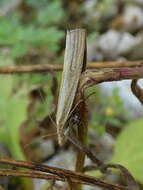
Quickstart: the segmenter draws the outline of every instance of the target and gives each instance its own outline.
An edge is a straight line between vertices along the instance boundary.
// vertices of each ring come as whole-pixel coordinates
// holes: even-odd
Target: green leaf
[[[14,23],[13,19],[3,19],[5,18],[1,19],[0,20],[1,25],[0,30],[0,45],[10,46],[12,52],[9,54],[12,55],[14,57],[18,57],[23,55],[27,52],[29,48],[45,48],[50,51],[57,51],[59,47],[59,43],[58,45],[59,40],[63,37],[64,34],[63,31],[59,31],[57,28],[52,26],[52,27],[45,28],[39,27],[35,27],[35,25],[30,24],[25,26],[20,24],[18,21],[15,21]]]
[[[39,0],[41,1],[37,0],[26,0],[26,3],[31,6],[36,8],[37,6],[37,8],[41,6],[45,6],[48,2],[49,4],[48,0]]]
[[[45,9],[41,8],[43,9],[39,12],[38,19],[39,23],[43,25],[47,25],[52,24],[52,25],[57,23],[63,18],[64,14],[63,10],[61,6],[61,2],[59,1],[54,1],[48,5]]]
[[[27,52],[29,48],[27,44],[21,43],[16,44],[12,49],[11,52],[11,56],[15,58],[17,57],[24,56]]]
[[[10,17],[12,18],[8,18],[4,17],[0,18],[1,27],[0,28],[0,44],[5,45],[12,45],[17,42],[17,36],[19,31],[19,27],[20,28],[18,19],[14,16]]]
[[[115,147],[115,149],[112,161],[111,162],[117,163],[121,164],[129,169],[129,170],[133,175],[139,182],[143,183],[143,119],[139,120],[138,120],[131,123],[124,129],[118,137],[117,140]]]
[[[113,127],[121,127],[122,126],[122,122],[117,118],[113,117],[109,118],[108,117],[108,122],[112,124],[113,125],[115,126]]]
[[[13,78],[10,76],[5,77],[1,76],[0,77],[0,111],[1,115],[0,120],[1,125],[0,126],[0,142],[5,143],[11,153],[13,157],[13,158],[17,159],[24,160],[25,158],[20,145],[20,133],[19,128],[22,123],[26,118],[26,109],[28,101],[26,98],[25,94],[25,90],[26,89],[22,88],[15,94],[14,93],[11,97],[11,94],[13,86]]]
[[[56,27],[44,28],[37,28],[33,26],[29,26],[24,28],[19,29],[19,31],[17,35],[17,41],[21,43],[24,43],[30,44],[28,45],[34,48],[39,47],[45,47],[49,50],[55,51],[59,48],[58,45],[59,40],[63,37],[63,32],[57,30]]]

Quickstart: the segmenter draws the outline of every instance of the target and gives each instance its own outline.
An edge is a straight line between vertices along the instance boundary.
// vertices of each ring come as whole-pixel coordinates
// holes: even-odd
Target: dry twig
[[[119,81],[120,80],[134,79],[143,78],[143,67],[139,67],[141,68],[118,68],[110,69],[92,70],[88,70],[83,73],[81,79],[80,85],[80,89],[84,89],[100,83],[103,82]]]
[[[138,80],[137,79],[133,79],[135,80],[132,80],[131,87],[131,89],[133,93],[138,99],[141,103],[142,105],[143,103],[143,88],[142,90],[138,84],[137,85]]]
[[[0,170],[0,175],[3,176],[10,176],[31,177],[43,179],[50,179],[51,176],[51,179],[55,178],[55,179],[63,181],[65,181],[65,179],[69,179],[74,183],[84,184],[93,186],[97,186],[105,188],[112,190],[126,190],[126,187],[120,185],[114,184],[112,184],[108,182],[97,178],[72,171],[64,169],[48,166],[43,165],[36,163],[25,161],[18,161],[10,159],[7,159],[1,158],[0,161],[1,164],[11,165],[17,167],[30,169],[31,170],[35,170],[33,173],[33,171],[27,172],[11,170]],[[46,173],[40,173],[34,172],[37,171],[44,172]],[[50,175],[46,174],[48,173],[52,174]],[[54,174],[54,177],[53,176]]]
[[[32,65],[16,66],[18,65],[4,66],[0,67],[0,73],[3,74],[10,74],[27,73],[35,73],[46,72],[57,71],[61,71],[63,69],[63,65],[55,64],[39,64],[37,65]],[[112,68],[129,67],[138,67],[143,66],[143,61],[132,61],[118,62],[114,61],[116,62],[92,62],[87,64],[87,68],[90,69],[95,69],[108,68]]]

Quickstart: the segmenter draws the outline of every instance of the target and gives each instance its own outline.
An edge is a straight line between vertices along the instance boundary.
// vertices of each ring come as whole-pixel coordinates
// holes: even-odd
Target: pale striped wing
[[[81,29],[75,29],[77,30],[68,31],[67,34],[66,41],[66,45],[64,61],[64,66],[63,70],[62,79],[59,97],[57,111],[56,119],[57,129],[58,135],[60,135],[69,116],[76,93],[78,85],[82,70],[83,66],[84,53],[85,47],[85,30]]]

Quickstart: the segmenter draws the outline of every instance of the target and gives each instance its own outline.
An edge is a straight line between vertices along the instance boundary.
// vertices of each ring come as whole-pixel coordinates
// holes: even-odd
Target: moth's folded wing
[[[72,106],[76,93],[80,77],[82,71],[84,54],[85,46],[85,30],[81,29],[77,29],[69,32],[67,32],[66,45],[65,55],[64,62],[64,66],[60,91],[58,103],[56,119],[57,126],[64,126],[67,120],[72,107]]]

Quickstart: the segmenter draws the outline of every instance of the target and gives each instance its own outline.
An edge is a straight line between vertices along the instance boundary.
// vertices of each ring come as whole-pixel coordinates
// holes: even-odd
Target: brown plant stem
[[[88,158],[90,158],[93,163],[96,164],[96,169],[100,169],[100,171],[104,173],[105,172],[104,167],[105,167],[104,162],[100,161],[92,151],[90,151],[90,149],[79,141],[79,139],[78,139],[73,136],[71,137],[72,136],[68,136],[68,138],[73,145],[86,154]],[[95,169],[95,166],[92,167]],[[83,169],[84,171],[84,168]]]
[[[113,68],[128,67],[136,67],[143,66],[143,61],[129,61],[119,62],[113,61],[109,61],[107,62],[93,62],[87,63],[87,68],[89,69],[93,69],[108,68]]]
[[[85,145],[87,144],[88,128],[87,115],[87,111],[85,101],[84,93],[80,92],[79,86],[78,84],[77,94],[76,92],[75,102],[76,104],[81,101],[77,108],[77,111],[79,114],[80,121],[78,125],[77,132],[78,130],[78,139],[81,144]],[[76,172],[80,172],[82,173],[84,168],[85,156],[86,156],[85,152],[79,149],[78,150],[76,160],[75,170]],[[87,50],[86,33],[85,31],[85,36],[81,36],[81,38],[85,41],[83,49],[83,62],[81,74],[84,72],[85,72],[87,63]],[[78,184],[75,184],[74,187],[74,189],[78,190],[82,190],[82,186]]]
[[[10,74],[27,73],[35,73],[46,72],[57,71],[61,71],[63,69],[63,65],[55,64],[38,64],[36,65],[29,65],[19,66],[15,65],[7,66],[1,66],[0,69],[0,74]],[[112,62],[93,62],[87,63],[87,68],[89,69],[93,69],[110,68],[129,67],[138,67],[143,66],[143,61],[132,61],[118,62],[114,61]]]
[[[78,139],[81,144],[85,145],[87,144],[88,130],[87,114],[85,102],[84,97],[84,95],[81,96],[79,95],[77,100],[81,100],[81,97],[83,101],[80,104],[78,108],[79,110],[81,121],[78,127]],[[75,169],[76,172],[81,172],[82,174],[84,167],[85,157],[86,155],[84,151],[80,149],[78,149],[76,160],[76,164]],[[83,188],[79,185],[76,185],[75,188],[76,190],[80,190]]]
[[[27,172],[15,170],[11,170],[3,169],[5,170],[0,170],[0,176],[7,176],[22,177],[34,178],[41,179],[50,180],[52,179],[60,181],[64,181],[64,179],[55,175],[40,173],[42,172],[28,171]]]
[[[130,190],[139,190],[139,186],[135,179],[134,178],[130,173],[127,168],[126,168],[123,166],[119,164],[107,164],[106,167],[108,168],[112,168],[119,169],[124,177],[126,181],[127,185],[127,189]]]
[[[139,80],[135,79],[133,81],[132,79],[131,85],[131,89],[133,93],[137,98],[140,102],[142,105],[143,103],[143,89],[141,88],[140,87],[137,83],[138,81]]]
[[[100,83],[103,82],[117,81],[130,79],[134,79],[143,78],[143,67],[139,67],[141,68],[117,68],[111,69],[93,70],[88,70],[83,73],[80,82],[80,89],[82,89],[87,88]]]
[[[128,170],[128,169],[123,166],[119,164],[107,164],[99,160],[89,148],[83,145],[82,145],[80,141],[74,137],[68,136],[69,139],[76,147],[84,152],[85,152],[86,155],[92,160],[94,164],[97,164],[95,165],[90,166],[86,167],[85,167],[83,171],[85,171],[85,169],[90,169],[95,170],[99,169],[101,172],[106,173],[108,172],[108,168],[114,168],[119,169],[124,176],[126,180],[126,182],[128,189],[139,190],[139,187],[136,181],[129,171]]]
[[[105,188],[112,190],[126,190],[126,187],[122,186],[123,185],[112,184],[103,180],[99,179],[98,178],[86,175],[76,172],[64,169],[53,167],[32,162],[24,161],[18,161],[10,159],[5,158],[1,158],[0,161],[1,164],[11,165],[16,167],[25,168],[32,170],[41,171],[41,172],[50,173],[51,175],[51,179],[55,178],[52,175],[56,176],[55,179],[60,180],[66,181],[66,179],[70,179],[73,183],[77,183],[89,185],[93,186],[97,186]],[[44,176],[42,177],[41,173],[38,172],[34,173],[33,171],[30,171],[29,175],[27,172],[27,174],[21,171],[21,174],[20,171],[11,170],[11,174],[10,171],[4,170],[0,170],[0,175],[5,176],[15,176],[32,177],[32,176],[36,178],[41,175],[41,178],[44,179],[46,178],[49,179],[50,175],[46,174],[42,175]],[[17,174],[13,172],[18,172]],[[5,173],[3,172],[5,171]],[[33,176],[32,173],[33,172]]]

